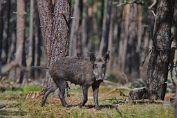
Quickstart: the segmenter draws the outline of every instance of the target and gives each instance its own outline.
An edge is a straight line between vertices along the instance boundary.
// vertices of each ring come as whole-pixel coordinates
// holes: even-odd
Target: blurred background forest
[[[154,22],[154,17],[152,12],[147,8],[152,4],[152,0],[144,0],[136,1],[136,3],[128,4],[124,3],[124,0],[72,0],[70,27],[69,52],[68,56],[75,56],[79,55],[84,56],[88,56],[87,52],[95,52],[96,55],[103,54],[108,50],[110,51],[110,62],[109,60],[107,71],[109,75],[110,79],[112,79],[116,82],[124,83],[133,81],[141,78],[145,80],[147,75],[147,70],[149,57],[149,53],[152,46],[152,37]],[[45,66],[45,54],[43,44],[43,38],[41,33],[41,29],[37,5],[37,0],[25,0],[25,3],[19,3],[20,6],[25,8],[24,14],[25,18],[25,30],[24,35],[21,40],[24,40],[23,44],[24,46],[22,56],[22,65],[30,68],[32,66]],[[17,34],[17,18],[18,20],[17,11],[17,0],[1,0],[0,3],[0,67],[11,62],[11,61],[15,59],[16,53],[18,46],[17,40],[19,40]],[[31,70],[31,72],[23,72],[23,79],[20,79],[17,69],[12,69],[7,75],[8,78],[16,81],[22,83],[25,81],[44,78],[45,74],[45,70]]]

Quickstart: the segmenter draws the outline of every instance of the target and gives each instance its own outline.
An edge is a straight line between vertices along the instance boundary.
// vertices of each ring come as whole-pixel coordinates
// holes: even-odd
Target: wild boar
[[[67,107],[68,105],[66,101],[64,96],[65,92],[65,89],[67,85],[67,81],[69,81],[74,84],[79,85],[82,87],[83,95],[83,100],[80,104],[80,106],[84,106],[88,99],[88,89],[91,85],[92,86],[93,92],[93,96],[95,104],[95,108],[98,110],[100,110],[100,108],[98,104],[98,93],[100,84],[104,79],[105,78],[106,64],[108,62],[109,58],[109,51],[103,56],[105,57],[94,57],[96,56],[92,53],[88,53],[90,54],[90,60],[89,58],[79,57],[65,57],[61,58],[54,63],[49,67],[49,72],[51,76],[57,87],[58,89],[59,87],[59,97],[63,106]],[[42,106],[44,105],[48,95],[56,89],[55,87],[50,87],[45,93],[42,100]]]

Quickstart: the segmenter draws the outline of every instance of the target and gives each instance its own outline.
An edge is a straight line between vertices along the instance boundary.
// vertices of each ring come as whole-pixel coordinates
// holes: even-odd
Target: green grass
[[[6,108],[0,109],[0,117],[17,118],[21,117],[30,118],[118,118],[121,116],[120,115],[116,110],[114,106],[117,106],[118,110],[122,114],[124,118],[173,118],[174,116],[173,114],[174,106],[170,104],[152,104],[154,103],[135,104],[127,102],[121,103],[120,101],[119,105],[116,101],[116,99],[126,99],[121,97],[118,92],[123,91],[128,91],[121,88],[119,91],[118,87],[115,91],[115,87],[107,87],[103,84],[100,88],[99,99],[99,103],[101,108],[100,112],[94,109],[94,104],[92,96],[92,91],[93,90],[89,89],[89,98],[87,104],[83,107],[81,108],[77,105],[81,102],[82,98],[82,93],[81,89],[74,86],[73,87],[72,86],[70,91],[71,97],[66,98],[67,101],[70,106],[66,108],[61,105],[60,100],[52,95],[49,96],[46,103],[44,107],[41,107],[40,102],[41,102],[41,98],[42,97],[33,99],[31,98],[26,98],[27,94],[31,91],[35,91],[39,92],[41,90],[41,86],[21,86],[20,88],[11,90],[13,89],[6,89],[5,91],[1,92],[0,93],[0,104],[5,104]],[[109,92],[112,91],[114,92]]]
[[[24,86],[23,89],[23,90],[28,92],[29,91],[39,91],[43,88],[41,86],[37,85],[32,85],[28,86]]]

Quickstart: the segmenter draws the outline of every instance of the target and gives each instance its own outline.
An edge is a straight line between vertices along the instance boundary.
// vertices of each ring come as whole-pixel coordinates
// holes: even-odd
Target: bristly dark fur
[[[109,52],[105,55],[104,59],[103,57],[96,58],[94,54],[93,53],[89,53],[90,55],[90,59],[88,58],[77,56],[79,57],[63,57],[58,60],[50,66],[49,71],[50,74],[53,80],[57,86],[57,88],[56,87],[52,87],[47,90],[42,100],[42,106],[44,105],[48,95],[52,92],[56,90],[55,89],[59,88],[60,92],[59,93],[59,97],[61,101],[63,106],[68,106],[65,100],[64,96],[65,92],[65,88],[67,87],[67,82],[65,81],[69,81],[72,83],[77,84],[81,86],[83,91],[83,100],[80,105],[80,106],[84,106],[88,99],[88,89],[91,85],[93,90],[93,95],[95,103],[95,107],[98,111],[100,108],[98,104],[98,91],[100,83],[103,81],[105,74],[106,66],[105,66],[107,62],[109,56]]]

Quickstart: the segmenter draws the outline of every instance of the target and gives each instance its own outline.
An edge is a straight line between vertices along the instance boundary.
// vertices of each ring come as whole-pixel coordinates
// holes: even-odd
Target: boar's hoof
[[[64,107],[68,107],[68,105],[65,100],[64,102],[63,100],[62,104]]]
[[[101,109],[99,106],[95,106],[96,111],[97,110],[101,110]]]
[[[69,107],[68,104],[63,105],[64,107],[68,108]]]
[[[80,102],[78,106],[81,108],[86,104],[82,102],[81,103]]]
[[[43,96],[41,103],[42,108],[45,104],[46,100]]]
[[[77,105],[81,108],[82,108],[83,104],[82,102]]]
[[[45,102],[43,100],[41,103],[42,108],[45,104]]]

